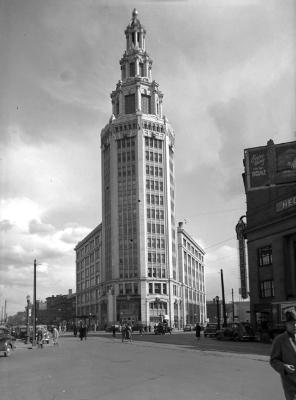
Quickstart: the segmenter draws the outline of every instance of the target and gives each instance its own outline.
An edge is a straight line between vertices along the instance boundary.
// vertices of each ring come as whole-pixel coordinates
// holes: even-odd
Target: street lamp
[[[33,333],[32,346],[35,346],[36,344],[36,310],[37,312],[36,307],[36,269],[37,263],[35,258],[34,261],[34,273],[33,292]],[[42,264],[37,264],[40,265]]]
[[[157,297],[155,299],[157,310],[157,316],[159,319],[159,309],[160,299],[161,298]]]
[[[26,342],[27,345],[29,342],[29,313],[30,299],[30,295],[27,295],[26,298],[27,302],[26,313]]]
[[[220,307],[219,300],[219,296],[216,296],[215,299],[217,307],[217,320],[218,326],[217,324],[217,329],[220,330]]]

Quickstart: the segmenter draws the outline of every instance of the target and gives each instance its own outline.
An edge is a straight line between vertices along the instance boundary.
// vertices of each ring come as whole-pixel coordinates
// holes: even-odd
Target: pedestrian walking
[[[124,341],[126,337],[126,326],[124,323],[121,327],[122,342],[124,342]]]
[[[76,338],[77,336],[77,328],[75,324],[73,327],[73,333]]]
[[[116,326],[114,325],[112,325],[112,333],[113,337],[116,337]]]
[[[82,323],[79,328],[79,337],[81,341],[82,341],[86,334],[86,328]]]
[[[43,333],[41,329],[39,328],[37,332],[37,344],[39,348],[43,348]]]
[[[130,324],[127,324],[126,329],[126,335],[127,341],[128,339],[131,343],[132,341],[132,328]]]
[[[286,400],[296,400],[296,330],[296,310],[286,311],[285,318],[286,316],[286,331],[275,338],[273,342],[270,358],[270,364],[280,375],[283,388]]]
[[[87,338],[88,328],[86,324],[85,324],[83,328],[83,335],[85,341]]]
[[[53,329],[52,337],[53,335],[53,343],[54,345],[58,345],[59,332],[55,326]]]
[[[199,323],[197,323],[195,328],[196,336],[196,337],[199,342],[200,338],[201,330],[201,325],[200,327]]]

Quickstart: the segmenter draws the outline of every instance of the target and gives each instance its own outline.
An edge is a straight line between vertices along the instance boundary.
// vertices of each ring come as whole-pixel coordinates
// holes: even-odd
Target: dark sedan
[[[4,326],[0,326],[0,353],[4,353],[4,356],[7,357],[11,354],[11,351],[15,348],[15,344],[14,343],[15,339],[10,333],[9,329],[8,329]]]

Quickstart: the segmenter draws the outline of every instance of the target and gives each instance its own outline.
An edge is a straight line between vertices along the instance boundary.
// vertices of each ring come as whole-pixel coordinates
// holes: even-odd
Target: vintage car
[[[204,337],[215,337],[218,326],[217,323],[208,323],[205,328],[204,331]]]
[[[157,335],[164,335],[166,333],[172,334],[172,328],[166,323],[158,323],[158,324],[154,326],[154,334]]]
[[[194,330],[194,326],[190,325],[191,324],[186,324],[183,329],[184,332],[189,331],[193,331]]]
[[[10,334],[10,330],[6,327],[4,326],[0,326],[0,353],[4,353],[4,356],[7,357],[11,354],[11,352],[15,347],[14,340],[15,342],[15,337]]]
[[[224,340],[245,341],[254,341],[256,338],[255,333],[250,323],[246,322],[238,322],[229,324],[225,327],[223,327],[219,330],[217,330],[216,334],[216,338],[219,340]]]

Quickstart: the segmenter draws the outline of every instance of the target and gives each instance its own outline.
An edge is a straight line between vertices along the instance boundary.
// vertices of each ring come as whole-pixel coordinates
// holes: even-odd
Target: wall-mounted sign
[[[268,185],[276,185],[288,182],[292,182],[296,181],[296,141],[279,144],[274,144],[271,139],[266,146],[247,149],[245,149],[245,168],[247,184],[247,189],[250,190],[266,187]]]
[[[284,211],[292,207],[295,207],[296,205],[296,196],[294,196],[280,201],[276,203],[276,212]]]
[[[285,143],[287,144],[279,145],[276,149],[276,168],[277,174],[281,177],[286,178],[284,177],[296,176],[296,144],[290,143]]]
[[[263,186],[267,184],[269,179],[268,175],[267,156],[267,149],[265,148],[250,149],[246,151],[246,156],[248,181],[251,188]]]

